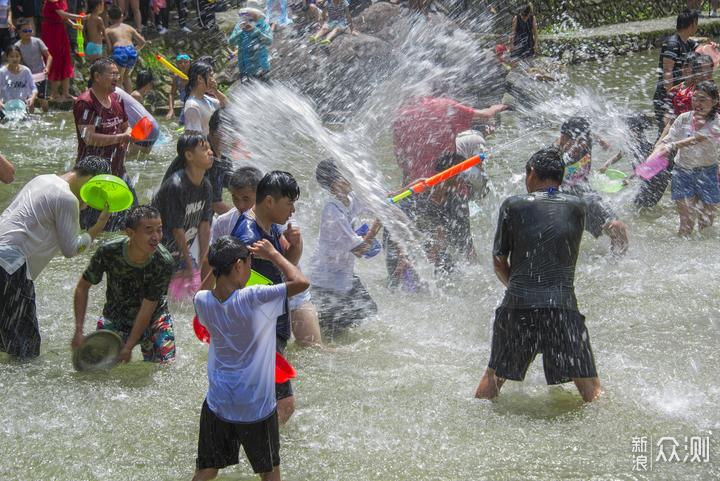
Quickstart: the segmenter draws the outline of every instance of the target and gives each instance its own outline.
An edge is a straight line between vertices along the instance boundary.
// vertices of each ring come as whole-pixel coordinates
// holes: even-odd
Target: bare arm
[[[493,264],[494,270],[496,275],[503,285],[508,286],[509,281],[510,267],[509,262],[507,257],[501,256],[493,256]]]
[[[1,153],[0,156],[0,182],[8,184],[14,181],[15,177],[15,169],[11,162],[6,159]]]
[[[363,243],[351,251],[356,257],[360,257],[368,251],[372,247],[373,241],[381,227],[380,221],[376,219],[370,228],[367,233],[363,238]]]
[[[74,349],[78,348],[81,344],[84,338],[83,331],[89,295],[89,290],[91,286],[90,282],[81,277],[77,284],[74,294],[74,305],[75,327],[74,335],[70,345]]]
[[[206,258],[208,253],[209,248],[210,230],[210,223],[207,221],[202,221],[199,226],[198,231],[198,244],[199,250],[198,250],[200,259]],[[210,270],[209,264],[207,265],[201,264],[201,279],[204,279]]]
[[[142,35],[140,34],[133,28],[132,31],[132,37],[135,42],[137,50],[141,50],[145,45],[146,41]]]
[[[498,104],[490,106],[484,109],[476,109],[473,119],[475,121],[485,121],[493,119],[497,114],[503,111],[508,109],[508,105],[504,104]]]
[[[45,66],[45,73],[47,74],[51,69],[51,67],[53,62],[53,58],[48,49],[44,53],[46,65]]]
[[[295,265],[299,264],[303,249],[303,240],[299,229],[292,226],[290,222],[285,232],[281,238],[281,243],[283,239],[287,242],[287,246],[283,243],[283,247],[285,250],[285,258]]]
[[[143,299],[139,310],[133,322],[133,326],[127,340],[123,346],[118,356],[118,360],[121,362],[129,362],[131,358],[131,353],[133,348],[140,340],[143,334],[148,327],[153,313],[158,304],[158,301],[151,301],[147,299]]]
[[[169,111],[165,118],[174,118],[174,111],[175,97],[177,90],[177,86],[174,76],[171,84],[171,88],[168,99],[169,105]]]

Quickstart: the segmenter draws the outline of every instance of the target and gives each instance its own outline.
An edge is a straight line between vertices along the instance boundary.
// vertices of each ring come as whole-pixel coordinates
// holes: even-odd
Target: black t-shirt
[[[188,245],[192,244],[197,234],[200,223],[204,221],[211,222],[213,214],[212,205],[212,188],[209,180],[205,177],[199,187],[193,184],[183,169],[173,174],[164,181],[152,201],[152,205],[160,211],[163,225],[163,238],[162,242],[176,259],[181,255],[172,233],[173,229],[183,228]]]
[[[665,98],[667,94],[663,81],[663,62],[665,58],[670,59],[674,61],[673,72],[673,86],[677,85],[682,82],[682,65],[688,53],[694,51],[698,44],[694,40],[690,39],[685,43],[677,33],[676,33],[664,39],[661,49],[658,70],[658,80],[655,97],[658,98]]]
[[[532,308],[552,308],[577,309],[574,287],[575,266],[585,222],[586,211],[582,200],[575,196],[556,192],[539,192],[510,197],[501,205],[493,251],[494,256],[509,257],[510,263],[509,285],[502,303],[502,307],[523,309]]]

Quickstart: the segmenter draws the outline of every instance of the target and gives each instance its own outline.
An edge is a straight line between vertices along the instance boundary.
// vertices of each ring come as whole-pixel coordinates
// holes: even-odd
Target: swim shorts
[[[12,356],[23,359],[37,357],[40,349],[40,334],[36,312],[35,293],[33,281],[27,278],[27,265],[25,263],[12,274],[8,274],[4,268],[0,267],[0,351],[5,352]]]
[[[691,169],[683,169],[676,166],[672,173],[672,183],[671,188],[672,196],[672,200],[683,200],[695,197],[699,198],[704,204],[720,204],[720,188],[718,184],[718,165]]]
[[[294,394],[290,379],[284,383],[279,384],[275,383],[276,397],[277,401],[293,396]],[[281,337],[276,337],[276,348],[277,352],[284,356],[287,343],[287,341],[280,338]]]
[[[103,54],[103,44],[99,43],[91,42],[87,42],[84,49],[86,55],[89,56],[97,55],[100,56]]]
[[[161,316],[153,322],[143,334],[140,341],[141,351],[143,355],[144,361],[162,363],[168,363],[174,361],[176,353],[176,348],[173,324],[172,318],[169,313]],[[121,330],[120,327],[104,317],[100,317],[97,324],[97,330],[105,329],[113,331],[118,333],[125,343],[130,334],[130,329]]]
[[[268,418],[254,423],[234,423],[223,420],[215,415],[204,400],[201,412],[198,445],[198,454],[196,460],[196,466],[198,470],[211,468],[220,469],[239,463],[239,450],[241,445],[255,473],[264,473],[271,472],[275,466],[279,466],[280,462],[279,450],[280,444],[277,411],[273,412]]]
[[[488,367],[494,369],[498,377],[522,382],[530,365],[538,353],[542,353],[545,376],[548,384],[558,384],[568,382],[573,378],[588,378],[597,377],[594,359],[584,317],[577,311],[551,308],[531,309],[514,309],[501,307],[496,310],[496,315],[493,330],[491,354]]]
[[[122,46],[114,47],[113,52],[113,59],[120,67],[128,69],[132,69],[135,65],[137,61],[137,52],[134,46],[130,45],[126,46]]]
[[[377,314],[377,306],[365,287],[357,276],[354,276],[352,289],[346,293],[324,288],[312,287],[312,296],[318,312],[320,326],[324,333],[331,335],[341,330],[357,325],[366,318]]]

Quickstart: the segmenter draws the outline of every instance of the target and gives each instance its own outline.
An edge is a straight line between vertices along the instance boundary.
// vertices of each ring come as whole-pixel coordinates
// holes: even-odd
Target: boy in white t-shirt
[[[216,477],[219,469],[239,463],[239,447],[242,446],[253,469],[264,480],[280,481],[279,435],[275,389],[276,324],[278,316],[283,314],[286,298],[301,293],[310,286],[300,270],[286,259],[264,238],[248,248],[237,238],[226,236],[214,241],[207,256],[216,278],[216,287],[211,291],[204,290],[197,293],[194,302],[198,319],[210,332],[210,345],[208,359],[208,393],[201,410],[198,453],[193,481],[209,480]],[[271,261],[281,270],[286,282],[269,286],[257,285],[245,288],[251,269],[250,252],[253,256]]]
[[[352,223],[361,214],[363,207],[353,193],[351,184],[340,172],[333,160],[324,160],[319,163],[316,169],[316,178],[319,184],[333,195],[322,211],[318,241],[311,265],[312,295],[318,310],[323,336],[327,334],[331,336],[338,331],[354,325],[377,312],[377,306],[359,279],[354,273],[355,257],[371,257],[379,251],[379,244],[375,238],[381,226],[377,219],[365,232],[355,229]]]

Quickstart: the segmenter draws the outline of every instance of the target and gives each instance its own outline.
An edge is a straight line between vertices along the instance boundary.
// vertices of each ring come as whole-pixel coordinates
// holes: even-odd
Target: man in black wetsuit
[[[494,399],[506,379],[522,381],[530,364],[538,353],[542,353],[545,375],[548,385],[573,381],[586,402],[592,401],[600,395],[601,388],[597,375],[585,319],[578,311],[574,288],[575,267],[586,216],[585,205],[580,198],[557,191],[563,179],[564,165],[561,151],[554,147],[541,150],[533,155],[526,165],[526,187],[529,194],[510,197],[501,205],[493,252],[495,273],[507,289],[501,306],[496,310],[490,360],[486,371],[476,391],[476,398]]]
[[[682,66],[688,53],[693,52],[697,46],[696,42],[689,38],[697,32],[698,26],[698,12],[686,9],[678,15],[676,23],[676,32],[664,40],[661,49],[658,70],[658,79],[653,100],[655,114],[660,135],[663,131],[667,120],[665,116],[672,111],[672,104],[669,94],[669,90],[683,81],[682,74]]]

